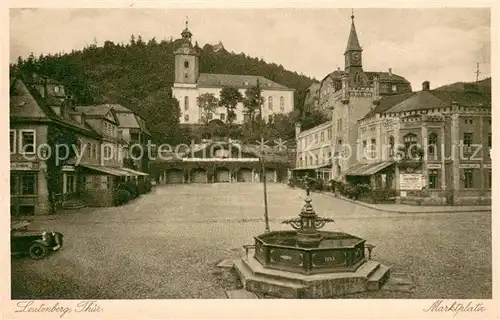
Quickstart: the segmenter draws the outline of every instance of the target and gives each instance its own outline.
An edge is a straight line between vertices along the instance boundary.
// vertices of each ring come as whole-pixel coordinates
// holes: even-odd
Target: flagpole
[[[261,156],[260,154],[261,160],[261,169],[262,173],[261,174],[261,178],[263,182],[264,190],[264,207],[265,227],[265,233],[270,232],[269,222],[268,213],[267,192],[267,187],[265,171],[264,158],[264,141],[262,137],[261,139]]]

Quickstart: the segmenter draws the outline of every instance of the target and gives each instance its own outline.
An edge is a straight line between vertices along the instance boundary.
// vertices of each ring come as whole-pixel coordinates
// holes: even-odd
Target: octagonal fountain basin
[[[255,241],[255,259],[266,268],[305,274],[315,274],[339,272],[353,272],[366,261],[364,248],[365,240],[360,238],[343,232],[323,231],[316,231],[319,235],[315,244],[305,247],[301,245],[297,231],[274,231],[254,237]]]

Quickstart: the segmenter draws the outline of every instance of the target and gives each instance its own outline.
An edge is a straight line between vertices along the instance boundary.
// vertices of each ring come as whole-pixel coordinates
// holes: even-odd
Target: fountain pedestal
[[[318,218],[311,204],[311,200],[308,196],[298,219],[286,220],[282,223],[290,224],[295,230],[270,232],[254,237],[255,244],[253,253],[234,262],[234,267],[245,289],[257,293],[283,298],[330,298],[355,293],[379,289],[389,277],[389,268],[375,261],[367,260],[365,256],[365,240],[343,232],[323,231],[318,230],[333,219]]]

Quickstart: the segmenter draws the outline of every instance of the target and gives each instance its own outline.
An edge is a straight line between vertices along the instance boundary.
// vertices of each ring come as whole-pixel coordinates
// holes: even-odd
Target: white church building
[[[192,33],[188,30],[186,22],[186,27],[181,34],[183,42],[182,46],[175,52],[175,80],[172,89],[173,96],[179,101],[181,111],[180,124],[199,124],[201,121],[201,111],[197,103],[197,97],[206,93],[212,93],[217,99],[223,87],[231,87],[238,88],[244,98],[246,89],[256,86],[258,81],[261,90],[261,94],[264,99],[264,103],[262,107],[262,117],[267,123],[277,114],[286,114],[294,110],[294,90],[277,83],[261,76],[247,75],[217,74],[199,73],[199,53],[193,46],[191,41]],[[238,124],[242,124],[245,120],[244,107],[242,103],[238,103],[235,111],[236,117],[233,123]],[[227,121],[227,111],[225,107],[221,107],[211,115],[212,120],[220,119],[223,123]]]

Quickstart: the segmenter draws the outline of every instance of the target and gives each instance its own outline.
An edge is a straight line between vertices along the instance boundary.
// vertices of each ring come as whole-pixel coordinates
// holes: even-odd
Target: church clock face
[[[354,52],[354,54],[353,52],[351,56],[353,61],[354,62],[359,62],[360,60],[360,53],[356,52]]]

